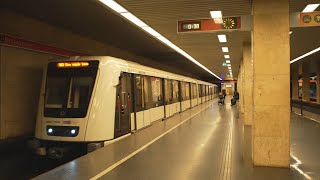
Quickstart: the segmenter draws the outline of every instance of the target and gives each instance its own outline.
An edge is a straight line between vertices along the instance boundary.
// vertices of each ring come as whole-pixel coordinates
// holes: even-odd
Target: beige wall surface
[[[43,72],[43,68],[48,59],[58,56],[48,54],[35,52],[16,48],[1,46],[1,65],[2,69],[1,78],[1,139],[16,137],[26,135],[33,134],[34,130],[41,82]]]
[[[7,10],[0,10],[0,20],[1,24],[5,24],[4,26],[0,26],[0,33],[1,33],[29,40],[42,43],[52,45],[61,48],[69,49],[75,51],[80,52],[91,55],[111,56],[128,60],[143,64],[144,65],[149,66],[168,71],[179,73],[185,73],[192,77],[192,73],[187,73],[173,66],[165,65],[161,62],[138,56],[132,53],[125,50],[120,49],[108,44],[95,40],[80,35],[55,26],[50,25],[34,19],[23,16]]]

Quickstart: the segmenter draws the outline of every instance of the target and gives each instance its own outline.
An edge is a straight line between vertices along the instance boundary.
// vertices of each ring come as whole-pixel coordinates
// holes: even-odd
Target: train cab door
[[[132,97],[131,99],[132,93],[132,74],[126,73],[122,73],[119,80],[119,84],[117,87],[116,100],[115,129],[114,134],[115,138],[126,134],[131,132],[131,122],[132,102]]]

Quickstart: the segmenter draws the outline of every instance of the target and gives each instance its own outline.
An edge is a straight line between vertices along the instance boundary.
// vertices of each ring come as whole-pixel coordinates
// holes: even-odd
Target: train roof
[[[215,86],[217,85],[211,83],[192,78],[172,73],[153,68],[146,66],[133,62],[110,56],[73,56],[69,58],[58,58],[54,60],[57,61],[80,61],[78,60],[87,61],[98,60],[104,64],[105,63],[109,63],[111,62],[117,64],[121,66],[124,66],[128,68],[128,72],[146,75],[159,77],[164,78],[173,79],[183,81],[187,81],[200,84],[211,85]]]

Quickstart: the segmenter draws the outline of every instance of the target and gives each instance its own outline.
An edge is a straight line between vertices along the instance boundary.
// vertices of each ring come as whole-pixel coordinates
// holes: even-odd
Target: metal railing
[[[317,114],[319,114],[320,116],[320,104],[315,102],[302,100],[303,99],[291,99],[290,104],[290,108],[292,113],[293,111],[293,107],[300,109],[300,114],[303,115],[303,111],[306,111],[311,112]]]

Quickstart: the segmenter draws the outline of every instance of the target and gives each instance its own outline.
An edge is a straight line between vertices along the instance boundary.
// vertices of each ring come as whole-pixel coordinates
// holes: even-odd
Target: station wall
[[[2,69],[1,74],[1,139],[23,136],[26,135],[32,135],[34,131],[39,95],[41,82],[42,78],[43,68],[49,58],[53,58],[58,56],[10,47],[1,46],[1,65]]]
[[[0,62],[1,76],[0,81],[1,85],[0,110],[0,139],[14,138],[19,136],[32,135],[34,131],[39,95],[41,80],[42,79],[43,67],[50,58],[57,57],[57,55],[27,50],[21,48],[5,46],[0,44]],[[89,38],[80,35],[58,27],[47,24],[38,20],[32,19],[8,10],[0,10],[0,23],[1,21],[0,33],[50,45],[61,48],[67,49],[91,55],[107,55],[132,60],[139,63],[156,66],[163,69],[163,65],[152,60],[137,56],[131,53]]]

